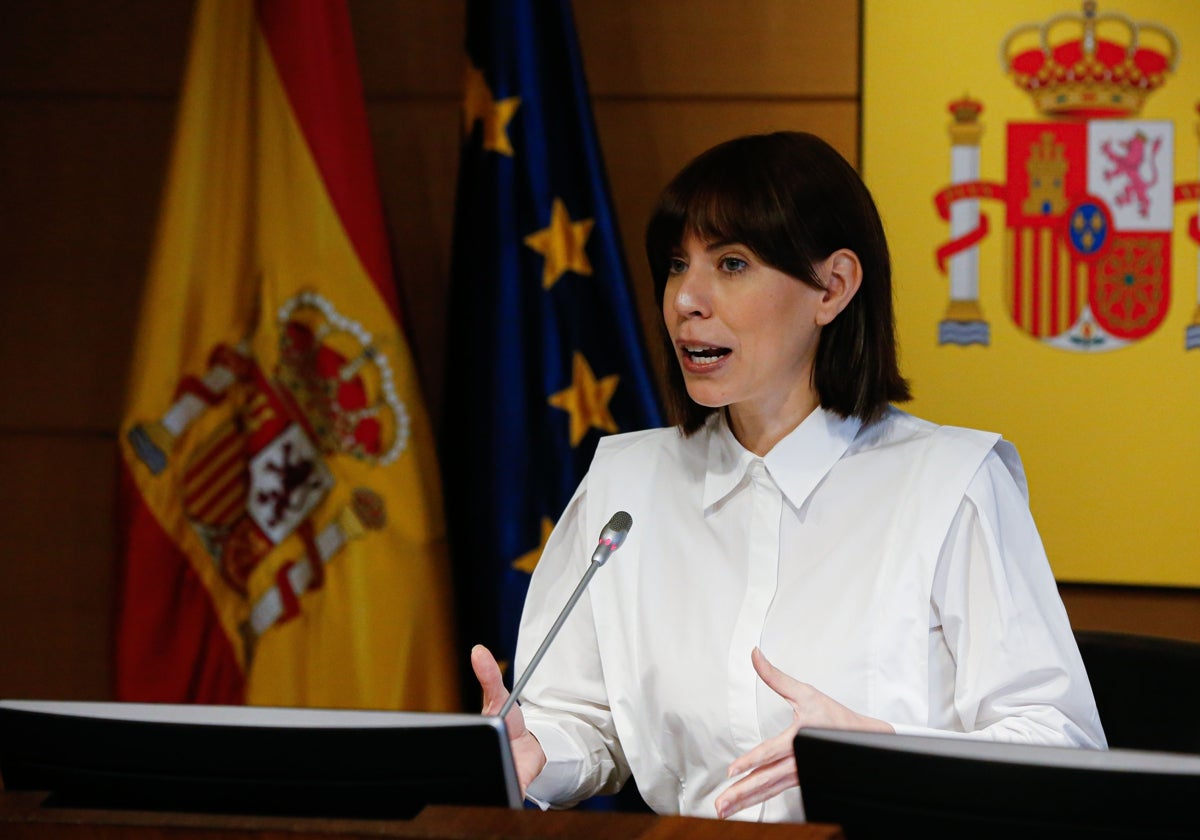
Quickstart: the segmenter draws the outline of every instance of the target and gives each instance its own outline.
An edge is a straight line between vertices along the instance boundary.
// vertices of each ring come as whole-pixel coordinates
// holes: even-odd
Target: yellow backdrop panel
[[[1086,353],[1059,349],[1031,336],[1009,316],[1010,285],[1004,276],[1006,213],[1003,201],[981,200],[980,209],[990,220],[990,231],[979,245],[978,306],[990,332],[988,344],[939,344],[939,326],[948,313],[951,286],[935,260],[935,250],[952,236],[935,208],[933,197],[951,182],[950,102],[968,95],[982,104],[979,174],[982,181],[1005,182],[1008,123],[1051,121],[1001,67],[1000,46],[1016,27],[1082,11],[1072,0],[1013,0],[1003,3],[969,3],[958,0],[866,0],[864,8],[863,171],[881,207],[893,250],[903,365],[916,390],[913,412],[936,421],[999,431],[1019,447],[1028,473],[1032,506],[1057,578],[1068,581],[1200,586],[1200,348],[1186,351],[1184,336],[1197,308],[1198,252],[1186,229],[1197,210],[1196,199],[1175,203],[1168,310],[1157,330],[1117,350]],[[1174,126],[1174,184],[1197,182],[1197,101],[1200,97],[1200,16],[1194,3],[1175,0],[1115,0],[1098,4],[1098,11],[1154,23],[1174,36],[1179,46],[1177,66],[1132,119],[1170,121]],[[1105,24],[1102,37],[1119,37],[1120,26]],[[1145,43],[1165,44],[1162,36],[1145,33]]]

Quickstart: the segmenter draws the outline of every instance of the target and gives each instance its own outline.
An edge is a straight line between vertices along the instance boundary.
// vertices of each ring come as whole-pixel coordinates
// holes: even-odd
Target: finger
[[[757,769],[725,790],[715,801],[718,817],[725,818],[754,805],[764,802],[790,788],[798,785],[798,777],[794,757],[783,758]]]
[[[497,712],[508,697],[508,692],[503,683],[503,678],[498,665],[490,651],[482,645],[477,645],[472,648],[470,658],[473,671],[483,691],[483,714],[491,714]]]
[[[793,743],[797,727],[793,727],[765,741],[736,759],[729,765],[727,775],[731,777],[790,756],[793,752]]]
[[[753,667],[765,684],[782,697],[790,701],[796,700],[798,691],[802,690],[804,685],[777,668],[769,661],[759,648],[755,647],[752,651],[751,655]]]

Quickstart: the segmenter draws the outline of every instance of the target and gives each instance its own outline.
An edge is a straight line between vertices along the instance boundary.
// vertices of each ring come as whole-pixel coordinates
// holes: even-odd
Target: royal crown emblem
[[[278,313],[280,335],[278,381],[296,401],[323,452],[345,454],[374,464],[390,464],[405,450],[409,436],[409,416],[397,395],[388,359],[373,346],[373,337],[359,324],[340,315],[326,299],[313,292],[303,292],[285,303]]]
[[[409,440],[409,416],[396,391],[388,359],[361,324],[339,313],[327,298],[307,290],[287,300],[276,313],[277,358],[269,374],[251,354],[252,341],[214,347],[203,376],[186,376],[179,382],[173,402],[158,420],[136,423],[126,434],[133,451],[155,480],[175,483],[185,516],[226,585],[226,594],[245,603],[241,628],[248,660],[256,640],[270,627],[300,614],[299,596],[322,585],[325,567],[345,544],[383,527],[386,517],[382,498],[368,487],[355,487],[341,511],[322,511],[337,481],[329,461],[344,456],[378,467],[392,463],[405,451]],[[276,558],[270,586],[251,586],[258,567],[287,545],[299,546],[298,558]],[[327,523],[318,531],[315,521],[318,514]]]
[[[1165,83],[1169,74],[1175,70],[1179,53],[1178,43],[1171,31],[1151,22],[1136,22],[1117,12],[1098,13],[1096,2],[1084,2],[1082,13],[1063,13],[1043,22],[1018,25],[1003,40],[1000,53],[1001,64],[1017,86],[1032,97],[1035,108],[1044,115],[1075,118],[1126,118],[1139,115],[1146,98]]]
[[[938,331],[940,344],[990,344],[990,326],[979,304],[979,244],[989,233],[988,218],[981,211],[981,200],[1002,200],[1006,208],[1004,296],[1010,317],[1025,333],[1049,345],[1071,351],[1115,350],[1147,337],[1159,327],[1169,310],[1174,204],[1200,197],[1200,184],[1174,184],[1174,123],[1139,117],[1150,95],[1167,83],[1179,60],[1179,43],[1167,28],[1112,12],[1102,13],[1088,0],[1080,13],[1062,13],[1042,22],[1017,25],[1000,42],[1000,66],[1046,120],[1007,124],[1006,180],[997,183],[979,178],[983,104],[966,96],[950,102],[951,184],[936,195],[935,204],[952,237],[936,251],[939,268],[949,279],[950,301]],[[1187,350],[1200,345],[1200,316],[1184,336]],[[1193,216],[1188,233],[1200,243],[1200,231]]]

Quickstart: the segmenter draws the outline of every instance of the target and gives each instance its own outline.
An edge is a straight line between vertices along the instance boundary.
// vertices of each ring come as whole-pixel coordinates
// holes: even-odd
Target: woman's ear
[[[818,274],[824,285],[824,291],[816,313],[817,323],[821,326],[829,324],[850,302],[861,286],[862,278],[862,267],[858,256],[850,249],[839,249],[831,254],[819,267]]]

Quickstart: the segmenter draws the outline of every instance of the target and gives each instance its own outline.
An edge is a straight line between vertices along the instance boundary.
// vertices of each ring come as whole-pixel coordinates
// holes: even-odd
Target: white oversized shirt
[[[614,511],[627,510],[634,523],[626,542],[598,572],[523,692],[520,705],[549,762],[527,793],[559,807],[620,786],[631,771],[643,797],[656,812],[712,817],[731,761],[791,725],[792,709],[757,678],[749,654],[757,645],[779,669],[857,712],[889,722],[901,734],[943,734],[1043,744],[1105,746],[1091,689],[1027,503],[1024,476],[1016,451],[996,435],[930,424],[895,409],[865,428],[819,409],[762,458],[738,444],[720,413],[689,439],[670,428],[603,438],[590,470],[550,538],[530,584],[519,636],[516,671],[522,671],[587,568],[597,537]],[[736,817],[769,821],[803,820],[800,792],[794,788]]]

